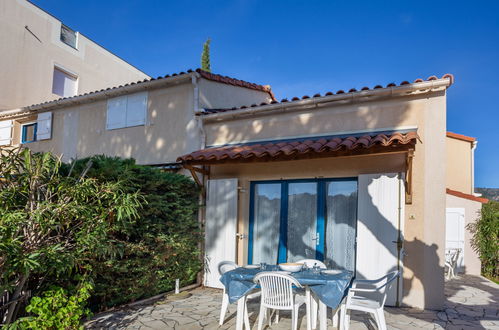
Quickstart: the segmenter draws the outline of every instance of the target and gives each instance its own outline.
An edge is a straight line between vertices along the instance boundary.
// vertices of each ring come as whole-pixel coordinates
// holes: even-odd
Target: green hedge
[[[482,208],[480,217],[474,222],[467,226],[473,236],[472,241],[472,246],[477,253],[479,254],[482,266],[482,275],[488,277],[497,281],[499,277],[499,202],[491,201],[483,205]]]
[[[101,182],[119,182],[131,192],[138,191],[144,196],[145,202],[139,213],[139,217],[133,225],[123,226],[117,223],[109,238],[109,243],[119,251],[115,258],[104,259],[96,258],[90,261],[94,283],[94,291],[89,301],[93,310],[100,310],[157,294],[170,290],[174,287],[175,279],[180,278],[181,285],[192,284],[201,268],[199,245],[202,238],[197,219],[199,191],[194,182],[189,178],[179,174],[163,172],[154,168],[138,165],[131,159],[124,159],[100,156],[78,160],[72,165],[67,165],[64,169],[65,173],[80,173],[86,169],[91,160],[91,164],[86,175]]]

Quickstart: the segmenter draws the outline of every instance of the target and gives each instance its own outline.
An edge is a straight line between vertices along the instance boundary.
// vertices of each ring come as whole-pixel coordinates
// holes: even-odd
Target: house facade
[[[476,275],[481,275],[481,263],[478,255],[473,249],[471,245],[471,233],[467,230],[467,226],[472,223],[479,217],[481,209],[483,203],[488,203],[487,199],[481,197],[474,192],[474,154],[478,142],[475,138],[450,132],[447,132],[446,138],[447,158],[446,162],[447,166],[446,215],[446,249],[460,249],[460,255],[458,259],[458,271],[469,274]]]
[[[12,125],[12,130],[4,133],[3,145],[19,146],[24,145],[35,151],[49,151],[62,155],[64,161],[100,154],[135,158],[139,164],[167,166],[176,164],[176,158],[180,155],[202,148],[203,143],[201,123],[196,113],[205,108],[218,108],[224,106],[240,106],[248,102],[269,102],[274,99],[269,87],[249,83],[244,81],[197,70],[148,79],[144,81],[106,89],[13,110],[0,111],[0,136],[3,128]],[[23,142],[23,134],[26,135],[25,121],[36,124],[36,137],[34,141]]]
[[[80,33],[75,31],[53,16],[26,0],[1,0],[0,5],[0,40],[2,40],[2,50],[0,54],[0,110],[7,109],[13,109],[65,97],[72,96],[133,81],[142,80],[149,76]]]
[[[220,260],[233,260],[240,264],[277,263],[308,258],[322,259],[330,267],[353,270],[358,278],[375,278],[397,268],[403,275],[389,297],[388,304],[440,309],[444,301],[444,266],[446,243],[446,216],[450,208],[465,208],[459,199],[454,205],[452,190],[472,195],[472,169],[463,168],[470,176],[470,182],[462,184],[460,175],[450,174],[449,161],[459,158],[463,149],[470,158],[470,150],[453,145],[446,131],[446,91],[454,83],[451,75],[380,86],[276,101],[270,87],[196,70],[22,108],[0,112],[0,128],[6,120],[14,123],[11,145],[23,145],[35,151],[51,151],[68,160],[99,154],[135,158],[138,163],[183,171],[203,187],[205,206],[199,216],[207,234],[204,247],[207,262],[204,279],[205,286],[220,287],[216,266]],[[42,139],[23,144],[20,123],[27,118],[35,121]],[[465,250],[465,262],[472,267]]]

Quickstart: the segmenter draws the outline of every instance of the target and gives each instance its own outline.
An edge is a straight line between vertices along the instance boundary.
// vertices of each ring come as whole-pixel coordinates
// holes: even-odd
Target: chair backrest
[[[231,261],[223,261],[218,264],[218,271],[220,275],[222,275],[226,272],[237,268],[239,267],[235,262]]]
[[[381,302],[381,306],[384,306],[387,297],[387,293],[393,286],[396,282],[394,281],[400,276],[400,272],[398,271],[392,271],[386,275],[381,278],[377,285],[378,291],[382,294],[383,298]]]
[[[360,296],[365,296],[371,299],[378,301],[381,305],[382,308],[386,301],[388,292],[392,287],[395,283],[394,279],[397,279],[400,275],[400,271],[393,271],[376,280],[354,280],[353,295],[348,295],[351,297],[358,292],[361,292]],[[370,289],[363,289],[361,288],[356,292],[355,288],[359,286],[368,286]]]
[[[460,255],[461,251],[461,250],[462,249],[458,248],[453,256],[452,261],[452,262],[454,266],[456,265]]]
[[[261,272],[256,275],[253,281],[261,286],[261,304],[268,308],[286,310],[291,310],[294,305],[294,301],[293,286],[300,288],[302,287],[297,280],[290,276],[289,275],[277,272]]]
[[[322,269],[327,269],[326,265],[322,262],[318,260],[312,259],[304,259],[296,262],[299,263],[303,263],[307,268],[311,268],[314,266],[318,266]]]
[[[453,268],[457,262],[457,261],[461,252],[461,249],[459,248],[453,248],[451,249],[447,249],[445,252],[445,261],[451,265]]]

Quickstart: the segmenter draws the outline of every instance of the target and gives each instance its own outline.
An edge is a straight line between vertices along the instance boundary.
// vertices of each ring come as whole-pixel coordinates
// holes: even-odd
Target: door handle
[[[316,241],[316,245],[319,245],[320,243],[320,233],[316,233],[316,237],[311,239]]]
[[[401,240],[395,240],[397,241],[393,241],[391,242],[397,244],[397,248],[399,249],[402,249],[403,245],[403,241]]]

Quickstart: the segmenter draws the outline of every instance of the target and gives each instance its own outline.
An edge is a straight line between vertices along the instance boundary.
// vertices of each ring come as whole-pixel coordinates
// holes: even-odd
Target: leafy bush
[[[123,186],[121,182],[104,182],[88,178],[73,170],[71,176],[61,174],[61,160],[49,153],[33,153],[28,150],[13,149],[0,151],[0,293],[10,292],[4,317],[7,324],[15,320],[20,301],[26,297],[25,292],[32,291],[34,296],[45,290],[50,283],[56,281],[78,281],[77,275],[92,272],[91,261],[97,258],[112,258],[119,250],[115,244],[109,244],[109,233],[118,228],[131,228],[142,200],[137,192]]]
[[[74,165],[73,171],[77,173],[85,170],[87,162],[91,161],[92,165],[86,175],[103,184],[113,184],[120,182],[128,192],[139,191],[145,199],[138,220],[132,224],[117,224],[110,234],[110,244],[120,252],[116,257],[104,259],[94,257],[91,261],[94,277],[95,290],[90,301],[94,309],[99,310],[157,294],[173,289],[175,278],[179,278],[182,285],[193,283],[202,266],[199,257],[199,246],[201,238],[197,216],[199,190],[191,179],[180,174],[166,173],[154,168],[138,165],[131,159],[124,159],[101,156],[95,156],[91,158],[78,160]],[[69,164],[64,171],[70,171]]]
[[[477,253],[479,254],[482,266],[482,274],[490,278],[495,279],[499,278],[499,202],[490,201],[482,206],[481,215],[475,222],[468,225],[468,228],[473,235],[472,246]]]
[[[41,297],[33,297],[26,309],[27,312],[37,316],[24,317],[19,319],[7,328],[8,330],[21,329],[45,329],[49,330],[64,329],[83,329],[83,326],[80,326],[80,319],[90,316],[90,311],[85,306],[92,290],[92,285],[87,282],[83,282],[74,295],[70,295],[67,290],[60,287],[55,287],[43,293]]]

